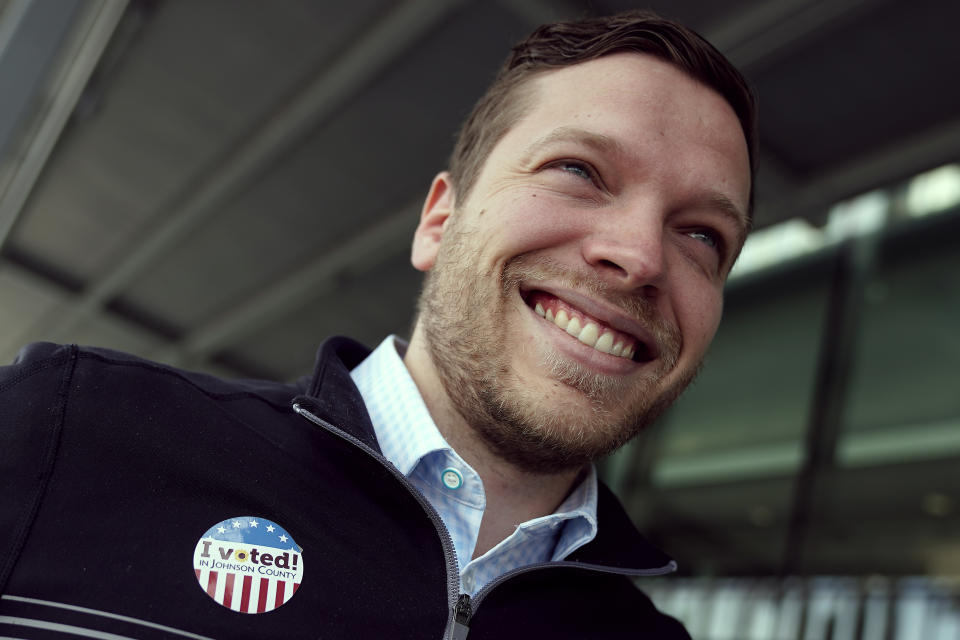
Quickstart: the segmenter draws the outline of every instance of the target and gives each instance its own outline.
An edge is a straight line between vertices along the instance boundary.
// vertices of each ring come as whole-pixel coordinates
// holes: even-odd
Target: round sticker
[[[289,533],[276,523],[263,518],[243,516],[227,519],[211,527],[199,540],[194,550],[193,565],[200,587],[220,605],[241,613],[265,613],[280,607],[292,598],[302,582],[303,572],[302,549],[296,545]]]

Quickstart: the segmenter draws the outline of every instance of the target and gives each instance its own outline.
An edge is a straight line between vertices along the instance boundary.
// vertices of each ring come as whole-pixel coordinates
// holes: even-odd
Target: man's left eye
[[[709,230],[696,230],[687,233],[689,236],[703,243],[712,248],[717,249],[720,247],[720,239],[718,234]]]

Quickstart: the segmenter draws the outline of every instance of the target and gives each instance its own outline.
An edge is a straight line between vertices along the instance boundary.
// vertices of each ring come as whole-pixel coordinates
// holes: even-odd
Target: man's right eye
[[[547,169],[555,169],[589,182],[600,189],[604,188],[604,184],[597,170],[590,164],[583,161],[571,159],[561,159],[545,165]]]

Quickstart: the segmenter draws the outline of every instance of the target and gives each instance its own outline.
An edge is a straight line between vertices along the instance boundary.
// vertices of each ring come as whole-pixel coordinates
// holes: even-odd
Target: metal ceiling
[[[406,331],[420,277],[406,262],[406,247],[432,173],[442,168],[458,123],[480,93],[512,42],[542,20],[629,9],[628,1],[546,2],[539,0],[357,0],[348,4],[309,1],[209,0],[202,3],[107,0],[7,0],[0,7],[0,297],[0,358],[10,360],[22,343],[40,339],[111,345],[182,365],[224,373],[292,378],[309,370],[315,345],[328,333],[346,333],[374,343],[385,333]],[[960,20],[960,5],[931,1],[849,0],[705,1],[652,2],[652,8],[698,28],[740,65],[761,95],[761,158],[757,218],[760,227],[797,215],[819,223],[832,202],[957,158],[960,147],[960,86],[948,79],[960,49],[951,27]]]

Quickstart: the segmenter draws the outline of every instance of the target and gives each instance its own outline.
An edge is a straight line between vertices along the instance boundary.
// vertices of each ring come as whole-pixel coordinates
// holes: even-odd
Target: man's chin
[[[499,390],[489,389],[480,396],[488,417],[494,417],[499,426],[474,424],[501,457],[527,470],[542,473],[554,473],[576,469],[605,457],[626,443],[658,419],[668,409],[696,375],[698,368],[674,372],[673,376],[653,372],[637,377],[628,378],[598,374],[576,367],[564,366],[536,378],[538,382],[510,388],[510,383],[500,385]]]
[[[469,423],[494,454],[528,473],[555,474],[578,469],[603,457],[633,437],[641,426],[626,414],[620,402],[599,402],[574,386],[554,379],[539,378],[538,382],[515,385],[503,379],[497,387],[484,387],[476,399],[481,410],[474,412]]]

